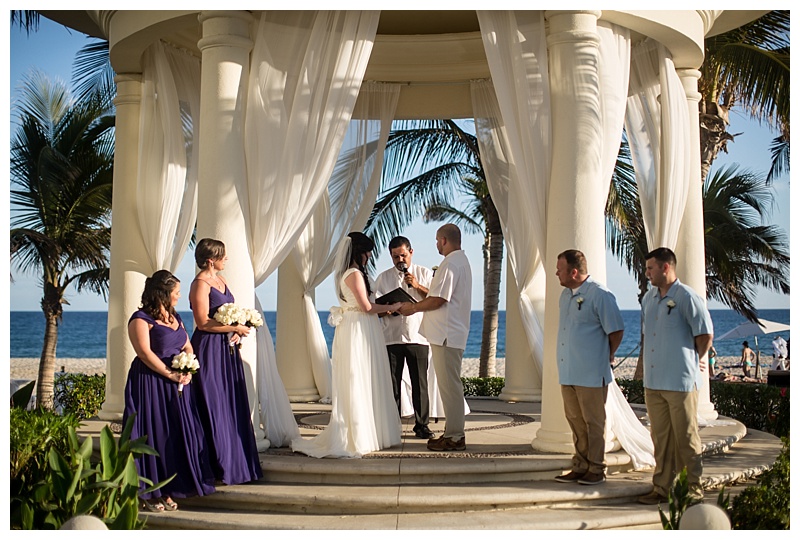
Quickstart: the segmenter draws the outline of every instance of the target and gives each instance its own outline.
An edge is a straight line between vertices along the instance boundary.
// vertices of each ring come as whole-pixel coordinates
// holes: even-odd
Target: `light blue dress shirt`
[[[624,330],[624,323],[614,295],[606,288],[588,277],[575,292],[567,287],[563,290],[559,300],[559,324],[557,354],[557,361],[560,384],[590,387],[600,387],[608,385],[613,379],[610,363],[610,348],[608,335],[617,331]]]
[[[689,287],[676,280],[662,299],[658,287],[652,287],[643,297],[642,308],[644,340],[643,344],[644,376],[644,386],[649,389],[691,392],[700,386],[702,374],[699,369],[699,357],[695,348],[694,336],[713,333],[713,324],[705,302]]]

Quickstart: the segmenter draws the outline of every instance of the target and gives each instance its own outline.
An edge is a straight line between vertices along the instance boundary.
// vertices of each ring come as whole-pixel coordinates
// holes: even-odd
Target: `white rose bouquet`
[[[231,326],[244,325],[251,327],[258,328],[264,324],[262,314],[257,310],[239,306],[234,303],[227,303],[220,306],[215,313],[213,319],[224,325]],[[232,356],[234,353],[234,344],[229,342],[230,349]],[[241,348],[241,342],[237,345]]]
[[[172,369],[179,372],[195,374],[199,368],[199,363],[196,357],[193,353],[188,353],[183,351],[174,357],[171,364]],[[182,395],[182,391],[184,386],[181,382],[178,387],[179,395]]]

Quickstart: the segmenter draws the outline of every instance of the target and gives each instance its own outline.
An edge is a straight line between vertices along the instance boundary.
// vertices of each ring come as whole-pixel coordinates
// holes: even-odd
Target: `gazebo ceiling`
[[[376,38],[365,79],[403,84],[396,114],[396,118],[463,118],[472,116],[469,80],[489,77],[489,71],[480,35],[477,15],[474,10],[434,10],[424,11],[402,10],[383,10],[381,14]],[[195,11],[41,11],[44,16],[93,36],[111,38],[111,62],[118,73],[139,72],[142,52],[157,38],[200,56],[197,44],[201,37],[201,28]],[[604,11],[602,19],[631,28],[634,42],[648,35],[663,42],[673,52],[677,66],[696,67],[702,62],[702,40],[705,33],[714,34],[726,31],[758,17],[767,11],[718,11],[696,12],[699,16],[687,17],[687,11]],[[262,11],[251,11],[256,20]]]

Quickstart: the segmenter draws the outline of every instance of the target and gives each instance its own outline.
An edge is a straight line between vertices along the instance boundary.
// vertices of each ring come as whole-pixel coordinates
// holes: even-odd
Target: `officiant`
[[[387,345],[394,396],[399,411],[401,411],[401,389],[404,364],[408,367],[412,391],[412,401],[415,418],[414,432],[417,438],[430,439],[435,436],[428,427],[430,408],[428,386],[428,372],[429,342],[419,332],[424,313],[417,313],[410,316],[388,315],[381,317],[385,340]],[[414,302],[426,298],[433,273],[431,269],[412,263],[413,250],[409,238],[398,236],[391,239],[388,247],[394,266],[381,273],[376,280],[376,297],[388,295],[402,296],[405,292]],[[393,301],[411,301],[406,297]]]

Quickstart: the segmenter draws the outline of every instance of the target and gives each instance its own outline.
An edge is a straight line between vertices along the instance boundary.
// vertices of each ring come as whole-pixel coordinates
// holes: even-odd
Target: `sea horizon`
[[[59,327],[59,337],[56,354],[60,358],[104,358],[106,354],[107,311],[66,311]],[[44,318],[41,311],[10,311],[10,358],[38,358],[41,354],[44,330]],[[622,358],[638,355],[640,327],[640,309],[630,310],[621,310],[626,331],[616,356]],[[710,311],[715,328],[715,336],[720,336],[746,320],[731,309],[711,309]],[[482,327],[482,310],[473,310],[471,314],[470,332],[464,358],[480,357]],[[742,338],[732,340],[713,341],[719,356],[740,356]],[[759,309],[759,318],[790,325],[790,309]],[[505,311],[499,311],[498,336],[496,357],[505,358]],[[328,311],[317,311],[330,352],[334,329],[327,324]],[[758,340],[759,350],[764,354],[771,355],[771,342],[773,334],[763,336]],[[265,322],[275,340],[276,311],[264,311]],[[193,329],[191,312],[179,311],[191,335]],[[788,331],[778,333],[788,340],[790,336]],[[750,338],[750,346],[755,349],[755,342]]]

